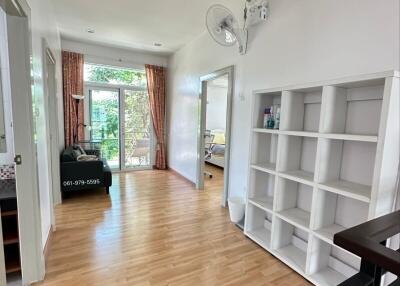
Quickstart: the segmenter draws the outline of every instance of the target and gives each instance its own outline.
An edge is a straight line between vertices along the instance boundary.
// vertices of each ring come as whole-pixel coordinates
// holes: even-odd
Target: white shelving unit
[[[313,237],[311,245],[311,249],[309,259],[309,272],[311,280],[318,285],[337,285],[341,283],[357,273],[360,266],[361,259],[356,256],[337,247],[318,239],[318,238]]]
[[[360,259],[332,244],[334,234],[378,216],[391,212],[395,193],[395,187],[400,154],[400,81],[398,72],[386,72],[317,83],[255,91],[253,98],[251,140],[245,227],[246,235],[316,285],[336,285],[350,277],[359,270]],[[280,130],[263,128],[263,110],[272,105],[281,107]]]
[[[307,251],[308,246],[309,234],[307,231],[304,231],[281,219],[277,218],[276,219],[273,224],[273,230],[274,234],[272,246],[272,251],[286,263],[303,275],[306,271]]]

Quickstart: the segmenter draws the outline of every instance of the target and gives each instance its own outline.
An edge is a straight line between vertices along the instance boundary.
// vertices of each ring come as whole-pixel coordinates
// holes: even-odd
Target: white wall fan
[[[208,9],[206,19],[206,24],[209,32],[213,39],[218,43],[223,46],[229,47],[238,44],[240,54],[245,54],[247,49],[247,29],[239,29],[239,24],[230,10],[222,5],[217,4],[212,6]]]
[[[267,1],[263,0],[246,0],[246,6],[244,12],[244,24],[243,28],[240,28],[239,23],[229,9],[222,5],[218,4],[213,5],[208,9],[206,17],[206,25],[209,32],[213,39],[222,46],[228,47],[237,44],[239,47],[239,53],[242,55],[246,54],[247,50],[248,36],[248,19],[252,26],[267,19],[268,5]]]

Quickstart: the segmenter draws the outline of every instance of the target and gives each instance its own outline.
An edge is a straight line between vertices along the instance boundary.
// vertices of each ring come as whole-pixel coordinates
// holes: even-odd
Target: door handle
[[[14,159],[15,164],[17,165],[21,165],[22,163],[22,156],[20,155],[16,155]]]

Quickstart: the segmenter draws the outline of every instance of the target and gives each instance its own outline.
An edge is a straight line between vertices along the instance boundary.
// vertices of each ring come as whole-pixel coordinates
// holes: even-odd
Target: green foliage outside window
[[[109,160],[115,161],[119,160],[119,107],[118,94],[106,93],[102,94],[102,91],[92,91],[91,102],[91,112],[92,140],[97,140],[102,142],[101,147],[103,156]],[[126,90],[124,95],[125,101],[125,143],[127,161],[132,156],[133,150],[138,140],[150,138],[150,114],[147,90],[140,91]],[[120,85],[129,85],[133,87],[140,87],[144,88],[147,86],[145,73],[138,71],[127,69],[121,69],[96,65],[85,64],[85,81],[89,82],[104,83]]]
[[[86,64],[85,67],[85,81],[87,82],[104,83],[120,85],[126,85],[140,87],[146,87],[146,77],[145,73],[129,69],[116,68],[98,65]]]
[[[92,113],[91,111],[92,140],[101,141],[101,150],[104,157],[111,160],[118,160],[119,154],[119,114],[118,93],[113,96],[102,97],[100,92],[94,91],[92,92],[91,107]]]

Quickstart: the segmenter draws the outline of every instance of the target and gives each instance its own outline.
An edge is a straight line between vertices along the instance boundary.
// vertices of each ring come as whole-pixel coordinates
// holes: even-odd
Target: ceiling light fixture
[[[162,45],[161,43],[154,43],[154,46],[159,47],[163,46]]]
[[[95,33],[95,30],[91,28],[88,28],[87,31],[88,33],[93,34]]]

